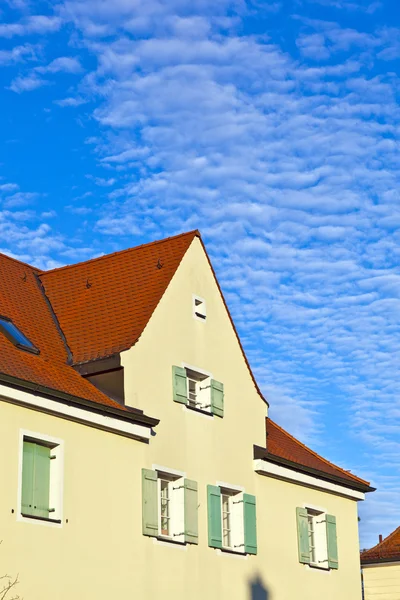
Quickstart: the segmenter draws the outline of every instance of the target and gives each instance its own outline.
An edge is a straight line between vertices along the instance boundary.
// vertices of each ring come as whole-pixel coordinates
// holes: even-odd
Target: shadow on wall
[[[267,588],[263,582],[262,578],[258,575],[254,580],[250,582],[250,591],[249,600],[273,600],[269,593]]]

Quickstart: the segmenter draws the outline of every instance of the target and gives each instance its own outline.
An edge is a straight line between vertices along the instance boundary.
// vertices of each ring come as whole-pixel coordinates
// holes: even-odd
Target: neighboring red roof
[[[339,467],[328,461],[310,449],[279,426],[268,417],[266,420],[266,430],[267,436],[266,447],[268,456],[280,458],[303,467],[324,473],[329,476],[353,483],[369,486],[369,482],[362,479]]]
[[[400,526],[396,530],[371,549],[363,551],[360,556],[362,565],[372,563],[381,562],[400,561]]]
[[[126,250],[73,265],[60,268],[40,274],[45,291],[59,322],[61,329],[65,336],[75,364],[106,357],[128,349],[136,343],[143,331],[187,250],[194,238],[199,235],[198,230]]]

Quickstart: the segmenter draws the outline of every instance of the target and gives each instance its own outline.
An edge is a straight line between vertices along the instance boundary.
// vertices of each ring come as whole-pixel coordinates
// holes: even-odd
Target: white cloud
[[[35,71],[39,73],[60,73],[58,72],[78,74],[82,72],[82,65],[77,57],[58,57],[45,66],[36,67]]]
[[[41,87],[49,84],[49,82],[37,76],[36,74],[32,73],[32,74],[25,76],[16,77],[11,83],[9,87],[10,90],[17,93],[20,93],[28,91],[32,91]]]
[[[0,37],[4,37],[9,38],[15,36],[22,36],[36,34],[44,34],[57,31],[61,26],[61,19],[57,16],[33,15],[20,22],[16,23],[0,23]]]
[[[0,65],[4,66],[7,65],[11,65],[29,60],[35,60],[37,47],[30,44],[26,44],[14,47],[10,50],[0,50]]]

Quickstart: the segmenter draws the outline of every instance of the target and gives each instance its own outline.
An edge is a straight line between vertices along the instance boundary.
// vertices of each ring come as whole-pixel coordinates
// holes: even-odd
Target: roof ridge
[[[46,271],[41,271],[40,275],[46,275],[54,272],[68,269],[76,267],[111,257],[112,256],[119,255],[137,250],[141,248],[159,244],[165,242],[182,237],[191,235],[201,237],[201,235],[198,229],[197,229],[181,233],[174,236],[171,236],[150,242],[149,242],[135,246],[99,256],[88,260],[59,267],[54,268]]]
[[[399,526],[387,536],[380,542],[379,542],[374,546],[362,552],[361,555],[366,554],[373,551],[374,550],[379,549],[379,547],[381,547],[393,537],[394,537],[396,533],[400,531],[400,526]]]
[[[306,450],[319,459],[330,466],[335,468],[339,470],[344,474],[349,477],[351,477],[358,481],[363,483],[369,485],[369,482],[360,478],[349,471],[347,471],[341,467],[329,461],[322,456],[317,453],[303,443],[281,427],[274,421],[270,417],[266,417],[271,423],[286,435],[299,444]]]
[[[15,258],[4,253],[0,252],[0,258],[5,258],[9,260],[17,263],[26,267],[28,267],[33,270],[40,272],[38,273],[42,273],[45,271],[43,271],[37,267],[34,266],[20,260],[16,259]]]

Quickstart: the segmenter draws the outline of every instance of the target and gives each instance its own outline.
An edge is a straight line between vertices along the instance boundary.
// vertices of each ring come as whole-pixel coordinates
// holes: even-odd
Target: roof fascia
[[[113,407],[105,405],[101,405],[95,402],[44,386],[2,373],[0,373],[0,382],[7,386],[32,393],[40,394],[47,398],[54,399],[73,406],[86,409],[99,414],[109,414],[115,418],[148,427],[154,427],[158,424],[160,420],[146,415],[137,409],[129,407],[121,408]]]
[[[337,483],[345,487],[365,493],[372,492],[376,489],[360,482],[355,481],[353,482],[339,476],[328,474],[323,471],[306,466],[300,464],[269,453],[266,449],[259,446],[254,445],[254,459],[259,459],[274,463],[288,468],[292,470],[302,472],[332,483]]]

